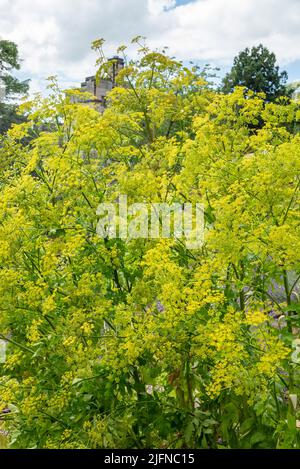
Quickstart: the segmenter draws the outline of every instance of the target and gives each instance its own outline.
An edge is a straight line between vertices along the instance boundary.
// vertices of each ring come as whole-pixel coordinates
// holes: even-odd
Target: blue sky
[[[5,0],[0,0],[0,27],[1,37],[15,41],[18,45],[23,59],[21,77],[31,78],[31,91],[45,91],[46,76],[57,75],[63,86],[77,86],[85,77],[95,72],[94,66],[96,58],[90,47],[92,40],[101,37],[106,38],[105,51],[108,56],[115,54],[116,48],[121,44],[128,44],[135,35],[143,35],[147,37],[148,43],[153,48],[168,46],[170,54],[186,62],[192,60],[199,64],[210,63],[221,68],[221,75],[229,70],[235,55],[244,48],[262,43],[276,54],[280,68],[288,70],[290,81],[300,80],[300,0],[189,0],[84,0]],[[128,55],[133,54],[133,50],[129,48]]]
[[[183,5],[189,3],[190,3],[195,0],[176,0],[176,3],[179,7],[179,5]]]
[[[285,67],[284,67],[288,73],[289,77],[289,81],[300,81],[300,60],[298,60],[294,62],[290,64],[289,64]]]
[[[184,5],[192,2],[193,1],[195,0],[176,0],[176,5]]]

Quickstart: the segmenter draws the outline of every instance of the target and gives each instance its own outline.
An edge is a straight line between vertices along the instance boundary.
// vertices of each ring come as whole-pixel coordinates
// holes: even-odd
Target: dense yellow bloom
[[[268,318],[264,312],[260,311],[249,311],[246,316],[245,323],[249,325],[258,326],[261,324],[262,324],[268,320]]]
[[[42,323],[43,321],[39,319],[40,320],[33,320],[30,326],[28,326],[27,331],[27,338],[29,341],[30,342],[36,342],[40,339],[41,335],[40,330],[39,332],[39,327]]]

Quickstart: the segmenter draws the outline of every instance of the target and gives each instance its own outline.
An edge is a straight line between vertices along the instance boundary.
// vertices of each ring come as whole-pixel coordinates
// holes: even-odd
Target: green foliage
[[[0,134],[2,134],[8,130],[13,123],[19,123],[24,120],[17,112],[17,106],[9,101],[12,100],[27,93],[29,86],[28,80],[23,82],[19,80],[11,74],[14,71],[20,69],[20,61],[16,44],[10,41],[4,40],[0,40],[0,117]]]
[[[77,103],[78,91],[61,92],[53,78],[50,82],[50,97],[22,104],[28,122],[13,127],[1,142],[0,217],[0,337],[8,340],[6,364],[0,364],[0,408],[12,410],[2,416],[12,448],[299,448],[299,347],[300,209],[299,107],[297,103],[265,103],[264,96],[239,88],[229,95],[214,93],[196,70],[190,70],[162,52],[151,51],[136,38],[139,49],[138,61],[128,63],[118,77],[119,85],[109,94],[108,107],[102,116],[91,107]],[[205,210],[205,246],[190,251],[182,239],[102,239],[96,234],[98,203],[114,203],[120,194],[127,194],[128,202],[203,203]],[[93,44],[101,56],[99,75],[108,71],[99,41]]]
[[[242,86],[251,91],[264,93],[267,101],[273,101],[282,96],[288,96],[288,91],[285,85],[288,78],[287,71],[280,72],[279,68],[276,64],[276,59],[275,54],[270,52],[266,47],[260,45],[251,49],[247,48],[235,57],[233,67],[223,80],[223,86],[222,90],[226,93],[232,92],[235,87]]]

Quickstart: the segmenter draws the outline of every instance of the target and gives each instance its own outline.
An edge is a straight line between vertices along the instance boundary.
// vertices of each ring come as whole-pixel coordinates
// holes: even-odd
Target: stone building
[[[108,61],[111,62],[111,68],[107,79],[100,79],[98,84],[95,76],[86,77],[85,81],[81,85],[81,91],[86,92],[93,94],[95,98],[84,102],[89,103],[93,103],[100,112],[104,111],[106,103],[106,96],[112,89],[116,84],[116,78],[118,73],[124,66],[124,60],[118,56],[115,56]]]

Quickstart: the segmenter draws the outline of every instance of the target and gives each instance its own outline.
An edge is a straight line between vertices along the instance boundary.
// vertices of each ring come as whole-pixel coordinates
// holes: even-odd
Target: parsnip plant
[[[13,128],[1,141],[0,216],[0,312],[1,338],[8,341],[6,364],[0,365],[0,408],[12,410],[3,416],[11,447],[26,448],[220,448],[299,448],[299,326],[300,227],[299,210],[300,166],[299,105],[285,101],[265,105],[264,97],[238,88],[232,94],[224,95],[213,91],[196,69],[188,69],[162,52],[150,51],[143,44],[139,46],[139,58],[122,69],[103,115],[76,100],[82,95],[75,91],[61,92],[53,78],[50,83],[51,93],[45,100],[38,96],[21,106],[29,121]],[[115,203],[121,194],[126,194],[130,203],[203,203],[205,208],[205,243],[201,249],[189,250],[181,239],[137,239],[101,238],[97,233],[97,208],[100,203]],[[99,58],[99,76],[107,72],[108,64]],[[101,51],[102,41],[95,41],[94,48]]]

